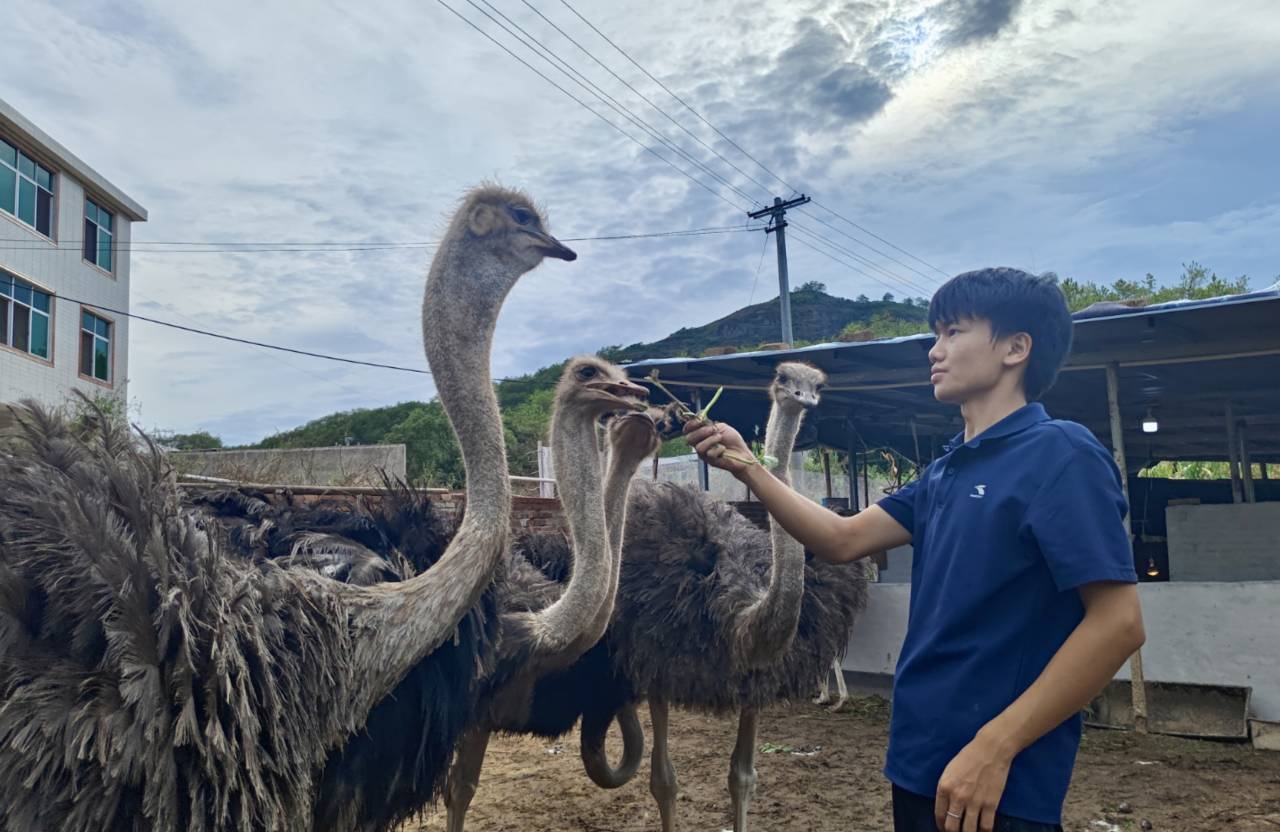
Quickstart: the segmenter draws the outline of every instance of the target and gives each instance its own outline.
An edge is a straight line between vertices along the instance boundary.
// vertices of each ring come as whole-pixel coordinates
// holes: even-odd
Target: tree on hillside
[[[895,298],[892,293],[887,292],[883,295],[882,300],[884,302],[894,302]]]
[[[794,290],[794,292],[808,292],[827,293],[827,288],[826,284],[816,280],[814,281],[807,281]]]
[[[1072,278],[1059,279],[1059,285],[1066,296],[1069,308],[1075,312],[1097,302],[1141,299],[1151,304],[1184,299],[1201,299],[1248,292],[1250,279],[1243,275],[1233,280],[1224,279],[1198,262],[1183,264],[1183,273],[1176,282],[1168,286],[1158,286],[1154,275],[1149,273],[1141,280],[1118,279],[1110,286],[1089,281],[1079,281]],[[1048,276],[1058,277],[1049,271]]]
[[[191,451],[218,450],[224,447],[223,443],[220,438],[206,431],[198,431],[190,433],[156,434],[154,437],[158,444],[166,448],[179,451]]]
[[[404,444],[406,448],[406,473],[410,483],[434,487],[459,488],[465,483],[465,476],[460,450],[442,406],[438,401],[433,401],[416,409],[384,435],[383,442],[390,444]]]

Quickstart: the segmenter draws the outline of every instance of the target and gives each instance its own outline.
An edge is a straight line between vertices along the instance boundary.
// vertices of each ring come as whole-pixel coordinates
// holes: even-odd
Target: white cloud
[[[1264,139],[1280,126],[1280,22],[1268,0],[1219,0],[1211,17],[1196,0],[1013,2],[1009,0],[916,0],[611,4],[583,1],[582,12],[773,171],[891,241],[950,271],[1005,263],[1097,280],[1153,272],[1166,280],[1193,257],[1230,276],[1248,271],[1260,286],[1280,270],[1273,233],[1280,190]],[[435,3],[381,2],[355,9],[309,3],[84,3],[20,3],[0,31],[0,61],[10,102],[148,207],[153,221],[134,230],[136,240],[307,241],[428,241],[466,186],[489,177],[525,187],[550,208],[554,232],[574,236],[721,225],[745,219],[579,108]],[[429,250],[330,253],[134,254],[133,301],[136,310],[249,338],[396,364],[422,366],[417,309]],[[581,244],[579,262],[546,264],[513,292],[500,323],[493,363],[498,375],[524,372],[579,351],[646,340],[717,318],[746,303],[761,250],[758,234]],[[131,391],[147,424],[250,440],[333,410],[427,397],[433,390],[426,377],[272,354],[137,323],[131,330]],[[786,197],[786,190],[694,119],[557,3],[531,2],[742,168]],[[888,288],[806,249],[799,232],[790,246],[793,284],[818,278],[839,294],[881,296]],[[493,2],[654,125],[670,126],[517,2]],[[941,277],[878,241],[871,244],[930,276],[920,276],[797,214],[796,226],[820,232],[926,289]],[[699,150],[701,158],[758,200],[768,194]],[[776,292],[771,251],[754,299]],[[921,293],[864,267],[902,295]],[[448,0],[474,20],[481,17],[465,0]]]

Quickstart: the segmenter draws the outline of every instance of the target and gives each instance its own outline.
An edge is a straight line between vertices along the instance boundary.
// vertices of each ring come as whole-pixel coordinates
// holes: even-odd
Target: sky
[[[816,202],[787,216],[791,286],[817,279],[838,296],[926,296],[950,274],[995,264],[1102,282],[1153,274],[1167,284],[1192,260],[1261,289],[1280,277],[1280,167],[1274,159],[1280,118],[1280,14],[1272,0],[871,0],[855,2],[512,0],[424,0],[353,3],[229,1],[212,4],[87,0],[27,1],[8,9],[0,34],[2,97],[148,209],[151,220],[134,226],[131,311],[240,337],[370,361],[421,368],[420,297],[431,248],[461,194],[484,179],[520,186],[545,207],[558,237],[591,237],[746,225],[746,211],[801,190]],[[602,346],[650,341],[778,295],[773,241],[757,230],[721,234],[575,243],[577,262],[550,261],[521,280],[499,319],[492,362],[495,376],[520,374]],[[130,328],[129,396],[135,420],[151,429],[212,432],[228,443],[250,442],[334,411],[431,398],[429,376],[329,362],[215,340],[137,321]],[[497,27],[505,16],[703,167],[677,155]],[[397,244],[374,251],[158,252],[146,242]],[[447,4],[644,144],[628,139],[459,19]]]

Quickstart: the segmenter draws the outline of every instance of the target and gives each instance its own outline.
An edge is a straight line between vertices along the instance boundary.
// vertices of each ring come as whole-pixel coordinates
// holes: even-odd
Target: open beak
[[[535,237],[540,242],[546,256],[573,262],[578,254],[550,235],[531,230],[525,231]]]
[[[649,391],[645,387],[626,380],[620,381],[605,381],[595,382],[588,385],[591,389],[604,393],[623,402],[630,408],[636,410],[643,410],[646,405]]]

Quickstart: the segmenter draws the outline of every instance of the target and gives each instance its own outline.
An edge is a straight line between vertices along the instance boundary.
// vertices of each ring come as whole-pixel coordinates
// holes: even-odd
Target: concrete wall
[[[1170,581],[1235,581],[1280,580],[1280,503],[1168,506],[1166,518]]]
[[[113,269],[110,274],[83,260],[81,253],[86,192],[80,182],[42,157],[39,149],[6,134],[6,139],[54,170],[54,238],[47,238],[9,214],[0,210],[0,237],[21,241],[0,250],[0,269],[54,296],[51,325],[52,338],[50,362],[6,347],[0,347],[0,403],[31,397],[53,407],[64,403],[75,389],[90,395],[109,394],[127,402],[129,319],[104,312],[100,316],[112,320],[113,381],[108,385],[79,375],[79,340],[81,308],[73,299],[125,311],[129,310],[129,268],[128,245],[131,233],[131,222],[116,210],[113,222],[115,246]]]
[[[1268,720],[1280,720],[1280,615],[1280,582],[1194,583],[1146,583],[1139,587],[1147,635],[1143,655],[1145,676],[1152,681],[1179,682],[1252,686],[1252,716]],[[868,608],[854,625],[843,667],[852,674],[884,678],[893,674],[906,630],[910,586],[900,584],[877,584],[870,586]],[[1128,679],[1127,664],[1116,677]]]
[[[406,447],[402,444],[369,446],[340,446],[325,448],[214,451],[206,452],[170,452],[170,459],[180,472],[262,484],[313,485],[381,485],[380,471],[385,470],[390,476],[404,478],[406,470]]]

